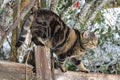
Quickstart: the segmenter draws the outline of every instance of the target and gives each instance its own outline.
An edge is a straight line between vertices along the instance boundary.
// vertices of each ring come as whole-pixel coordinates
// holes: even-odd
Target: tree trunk
[[[17,59],[16,60],[17,57],[17,53],[16,55],[17,51],[15,45],[17,43],[15,43],[17,40],[19,33],[20,35],[21,27],[20,26],[22,25],[22,21],[20,21],[17,26],[19,26],[15,28],[12,32],[12,36],[11,49],[10,57],[10,61],[14,61],[14,63]],[[30,0],[19,0],[18,2],[17,0],[17,5],[19,6],[14,7],[14,13],[13,18],[14,16],[14,23],[16,19],[16,17],[19,17],[22,10],[29,4]]]
[[[18,15],[14,23],[10,26],[9,27],[9,28],[5,33],[2,38],[0,42],[0,48],[2,46],[5,39],[10,32],[17,27],[17,26],[21,19],[22,21],[26,15],[30,10],[33,6],[35,1],[36,0],[30,0],[30,2],[22,11],[19,17]]]

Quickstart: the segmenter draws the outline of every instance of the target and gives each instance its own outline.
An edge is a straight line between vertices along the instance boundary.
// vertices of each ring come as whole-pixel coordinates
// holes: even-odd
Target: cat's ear
[[[90,36],[90,31],[88,30],[83,33],[83,38],[89,38]]]

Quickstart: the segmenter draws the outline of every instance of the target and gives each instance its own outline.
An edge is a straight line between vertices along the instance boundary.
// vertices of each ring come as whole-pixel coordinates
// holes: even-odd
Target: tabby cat
[[[49,48],[50,48],[52,55],[53,53],[58,56],[57,57],[58,63],[60,62],[59,68],[60,66],[62,71],[66,71],[66,69],[63,65],[65,64],[61,64],[62,62],[64,63],[65,59],[69,58],[68,57],[74,61],[77,66],[79,66],[79,67],[82,71],[89,72],[89,70],[85,68],[80,58],[83,54],[84,51],[88,48],[95,47],[97,44],[97,39],[95,34],[96,33],[87,31],[79,32],[79,31],[68,27],[61,19],[58,15],[51,11],[46,9],[41,9],[37,10],[33,13],[28,16],[28,18],[26,18],[24,25],[23,23],[23,28],[20,35],[19,39],[16,45],[16,47],[20,47],[24,41],[25,40],[25,36],[28,30],[30,29],[31,31],[32,38],[31,40],[37,45],[45,46]]]

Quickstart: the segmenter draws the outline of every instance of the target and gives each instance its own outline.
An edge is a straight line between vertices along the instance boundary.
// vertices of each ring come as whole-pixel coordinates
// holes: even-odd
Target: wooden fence
[[[49,49],[48,49],[45,47],[36,47],[35,50],[35,57],[36,67],[36,71],[35,73],[32,71],[33,67],[27,64],[23,64],[11,62],[0,61],[0,80],[120,80],[120,75],[107,74],[93,73],[76,72],[72,72],[70,71],[63,73],[57,70],[54,70],[54,72],[51,71],[51,62]]]

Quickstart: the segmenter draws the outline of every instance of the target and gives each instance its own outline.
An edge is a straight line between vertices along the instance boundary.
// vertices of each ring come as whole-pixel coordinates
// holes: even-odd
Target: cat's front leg
[[[90,71],[90,70],[86,68],[82,62],[82,60],[79,65],[80,71],[81,71],[89,73]]]

